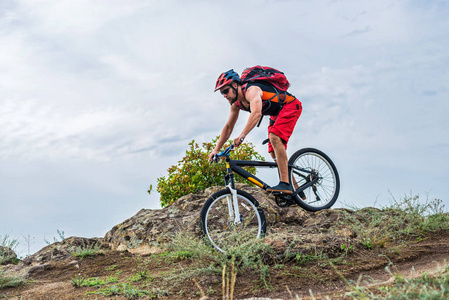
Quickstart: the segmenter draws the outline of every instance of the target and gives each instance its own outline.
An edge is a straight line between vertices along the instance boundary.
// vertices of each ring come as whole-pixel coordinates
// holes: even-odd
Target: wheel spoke
[[[305,170],[309,170],[313,173],[309,174],[297,169],[292,169],[291,176],[291,180],[297,182],[299,186],[303,185],[315,178],[318,180],[311,186],[303,191],[306,196],[305,201],[297,196],[297,200],[301,203],[304,203],[305,208],[314,211],[322,209],[331,206],[335,201],[338,195],[339,189],[339,180],[337,171],[325,154],[315,149],[306,149],[299,151],[293,155],[289,162],[292,165],[297,168]]]
[[[240,224],[235,224],[233,219],[229,217],[228,198],[232,199],[229,193],[217,192],[218,196],[214,197],[215,194],[207,201],[201,213],[201,217],[203,224],[203,232],[212,245],[220,251],[225,252],[231,248],[240,245],[250,242],[264,234],[266,228],[265,219],[263,212],[258,210],[256,204],[258,202],[238,193],[238,203],[240,218]]]

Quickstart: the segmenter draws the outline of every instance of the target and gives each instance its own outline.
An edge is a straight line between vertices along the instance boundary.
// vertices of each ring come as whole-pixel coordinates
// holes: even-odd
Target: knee
[[[270,132],[269,137],[270,143],[273,145],[277,145],[281,143],[282,143],[282,141],[280,137],[275,134]]]

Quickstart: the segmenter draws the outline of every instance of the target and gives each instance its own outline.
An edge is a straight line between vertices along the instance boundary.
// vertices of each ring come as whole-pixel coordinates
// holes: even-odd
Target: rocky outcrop
[[[350,210],[341,209],[333,210],[326,210],[314,213],[306,211],[295,205],[283,208],[276,205],[274,197],[260,188],[251,187],[247,185],[238,185],[238,188],[252,194],[264,210],[267,223],[267,235],[264,241],[271,245],[278,254],[282,255],[286,252],[290,252],[302,254],[325,252],[332,256],[340,254],[342,244],[350,244],[350,240],[356,236],[350,227],[338,222],[347,214],[351,214]],[[200,193],[187,195],[179,199],[167,208],[151,210],[147,209],[140,210],[136,215],[113,227],[104,237],[104,241],[110,244],[111,248],[119,250],[126,250],[139,249],[146,253],[150,253],[158,250],[158,245],[168,242],[173,234],[181,230],[200,235],[199,216],[203,205],[207,198],[224,187],[211,187]]]
[[[110,243],[111,247],[118,250],[133,249],[144,247],[151,247],[169,241],[172,235],[178,231],[183,230],[199,234],[199,217],[201,209],[206,199],[211,195],[223,187],[213,187],[199,193],[186,195],[177,200],[171,206],[161,209],[142,209],[137,214],[112,228],[104,237],[104,241]]]
[[[60,242],[56,242],[45,247],[36,253],[23,259],[21,263],[24,267],[32,266],[37,265],[41,265],[51,261],[74,260],[74,253],[75,253],[84,249],[109,249],[108,245],[104,243],[102,238],[92,238],[70,237]]]
[[[77,255],[84,253],[81,251],[91,250],[98,254],[103,250],[109,249],[109,244],[103,242],[103,238],[92,238],[70,237],[62,241],[51,244],[43,248],[34,254],[25,258],[17,265],[10,264],[5,266],[0,267],[0,272],[4,272],[13,276],[30,277],[37,275],[53,268],[54,264],[61,264],[69,266],[74,266],[78,264]]]
[[[67,264],[71,264],[75,259],[73,254],[76,250],[94,248],[100,249],[125,250],[135,253],[146,254],[159,251],[163,248],[159,245],[169,242],[175,233],[182,231],[200,235],[199,218],[202,207],[206,200],[214,193],[224,188],[222,187],[212,187],[201,192],[184,196],[174,202],[171,206],[161,209],[142,209],[134,216],[115,226],[102,238],[89,238],[71,237],[60,242],[50,244],[31,256],[27,257],[17,266],[9,267],[17,270],[27,270],[29,274],[42,271],[52,263],[63,261]],[[282,208],[276,205],[274,197],[270,194],[261,189],[238,183],[238,188],[252,194],[264,211],[267,223],[267,234],[263,242],[272,246],[273,250],[280,256],[291,255],[302,255],[322,253],[332,257],[340,254],[342,250],[342,245],[350,246],[355,244],[356,235],[349,225],[340,221],[353,211],[342,209],[325,210],[313,213],[305,211],[296,205]],[[17,257],[8,252],[11,257]],[[4,249],[0,250],[6,253]]]

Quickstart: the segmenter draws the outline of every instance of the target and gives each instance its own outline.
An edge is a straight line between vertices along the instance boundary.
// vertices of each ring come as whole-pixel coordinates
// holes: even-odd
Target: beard
[[[232,99],[231,97],[230,105],[232,105],[236,102],[238,98],[238,94],[236,92],[235,98]]]

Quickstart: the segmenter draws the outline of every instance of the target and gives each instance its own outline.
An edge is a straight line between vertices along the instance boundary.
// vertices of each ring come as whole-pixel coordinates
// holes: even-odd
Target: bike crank
[[[287,195],[283,195],[282,193],[277,194],[279,195],[275,195],[275,201],[278,206],[282,208],[285,207],[289,206],[294,205],[296,204],[294,200],[293,200],[291,196]]]

